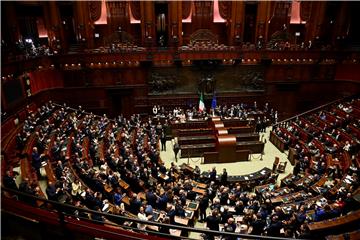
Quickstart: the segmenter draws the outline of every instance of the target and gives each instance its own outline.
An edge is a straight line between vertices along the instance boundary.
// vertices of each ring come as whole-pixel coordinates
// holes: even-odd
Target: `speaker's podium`
[[[204,163],[216,163],[235,162],[237,161],[236,142],[236,136],[232,134],[228,134],[228,130],[224,127],[224,124],[219,117],[213,117],[212,120],[212,126],[216,134],[217,141],[216,148],[216,152],[205,152],[204,155]]]

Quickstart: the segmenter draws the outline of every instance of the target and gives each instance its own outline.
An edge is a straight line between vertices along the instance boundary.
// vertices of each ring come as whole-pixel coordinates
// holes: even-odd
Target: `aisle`
[[[184,163],[189,163],[193,168],[197,165],[200,167],[201,171],[206,171],[210,170],[214,167],[216,167],[218,173],[221,173],[223,168],[227,168],[228,175],[241,175],[250,173],[255,172],[265,167],[272,169],[273,164],[275,157],[279,157],[281,161],[288,161],[285,172],[280,174],[278,180],[284,177],[293,171],[293,167],[287,159],[288,150],[283,153],[276,148],[269,140],[270,130],[271,132],[271,127],[268,127],[265,133],[260,134],[260,141],[263,135],[263,139],[266,139],[266,142],[264,150],[264,154],[261,161],[261,154],[252,154],[250,160],[245,162],[226,163],[206,164],[201,164],[202,159],[201,157],[191,158],[182,158],[178,159],[177,165],[180,165]],[[161,151],[160,154],[161,159],[165,162],[166,167],[170,167],[171,162],[175,162],[175,158],[173,150],[173,145],[172,141],[167,141],[166,146],[167,151]]]

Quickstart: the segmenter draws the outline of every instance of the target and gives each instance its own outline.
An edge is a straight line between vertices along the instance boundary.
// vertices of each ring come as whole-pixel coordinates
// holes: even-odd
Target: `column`
[[[349,12],[348,3],[344,2],[341,2],[341,6],[338,12],[337,17],[335,21],[335,28],[333,34],[332,41],[334,45],[334,43],[337,45],[341,44],[345,39],[347,36],[347,32],[349,21]]]
[[[308,41],[310,40],[312,41],[320,36],[325,14],[326,6],[326,2],[318,1],[320,2],[313,2],[312,5],[312,9],[310,21],[306,23],[306,39],[304,40]]]
[[[260,1],[258,4],[257,14],[256,29],[256,36],[255,38],[256,42],[260,40],[263,42],[267,42],[268,38],[268,23],[270,16],[269,17],[271,10],[271,2],[269,1]]]
[[[143,1],[140,3],[141,9],[141,19],[142,37],[142,41],[143,45],[148,46],[154,46],[156,43],[155,29],[155,25],[154,20],[155,20],[154,13],[154,2],[147,1]]]
[[[182,25],[182,13],[181,2],[179,1],[172,1],[170,2],[169,3],[169,11],[168,11],[170,15],[169,18],[170,20],[168,28],[169,36],[169,45],[172,46],[176,46],[182,42],[182,37],[181,33]]]
[[[51,35],[53,37],[50,41],[52,45],[63,50],[68,48],[68,43],[64,36],[64,32],[61,21],[59,10],[56,2],[54,1],[50,1],[46,3],[48,3],[49,15],[48,19],[50,20],[50,31],[52,32],[49,36]],[[48,34],[49,34],[49,28],[48,30]]]
[[[15,46],[15,43],[22,39],[18,23],[16,11],[15,7],[14,2],[2,2],[3,6],[5,10],[5,17],[6,19],[5,23],[9,32],[8,31],[7,36],[8,42],[6,43],[10,46]]]
[[[238,45],[242,42],[243,38],[244,24],[245,6],[244,2],[240,1],[232,1],[232,13],[230,21],[231,26],[230,27],[229,45]]]

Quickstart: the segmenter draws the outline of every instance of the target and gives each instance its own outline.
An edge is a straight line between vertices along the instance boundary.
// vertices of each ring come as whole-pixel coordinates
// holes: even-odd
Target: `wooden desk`
[[[179,145],[189,145],[193,144],[214,143],[216,139],[214,135],[202,135],[198,136],[193,136],[179,137],[178,140]]]
[[[195,187],[200,188],[206,189],[208,187],[207,184],[203,183],[198,183],[200,182],[193,181],[193,182],[195,185]]]
[[[276,187],[273,185],[275,184],[266,184],[264,185],[256,186],[254,189],[255,193],[259,194],[263,194],[261,193],[268,191],[271,187],[272,186]]]
[[[178,137],[195,136],[205,135],[209,135],[213,134],[213,130],[210,128],[199,128],[197,129],[181,129],[177,130],[177,135]]]
[[[218,135],[217,139],[217,141],[218,139],[216,148],[217,152],[219,152],[218,162],[235,162],[237,161],[236,156],[236,139],[235,135],[227,134],[223,134],[225,135]]]
[[[252,154],[257,153],[262,153],[264,149],[264,143],[260,141],[248,141],[246,142],[237,142],[236,145],[236,150],[250,150]]]
[[[301,192],[297,192],[281,196],[278,196],[270,199],[273,204],[287,203],[296,201],[301,199],[305,197],[303,196],[307,196],[307,194],[303,191],[299,191]]]
[[[203,156],[204,152],[212,152],[215,150],[216,144],[214,143],[208,143],[206,144],[200,144],[184,145],[180,146],[181,150],[181,157],[198,157]]]
[[[226,118],[221,120],[223,121],[225,127],[229,128],[230,127],[236,127],[243,126],[247,126],[249,122],[248,120],[242,120],[238,118]]]
[[[165,181],[169,179],[169,176],[164,174],[159,174],[158,177]]]
[[[109,193],[113,190],[111,186],[109,184],[105,184],[104,187],[105,191]]]
[[[146,200],[146,196],[145,192],[139,192],[138,195],[142,200]]]
[[[349,225],[358,222],[360,219],[360,210],[357,210],[345,216],[343,216],[327,220],[318,222],[309,223],[308,226],[311,232],[330,229],[337,228],[345,225]]]
[[[281,152],[284,152],[285,150],[285,141],[279,137],[273,132],[275,131],[271,131],[270,134],[270,142],[274,144]]]
[[[180,169],[185,173],[187,171],[191,173],[192,175],[194,172],[194,168],[189,165],[185,163],[184,162],[181,166],[180,164]]]
[[[285,214],[290,214],[290,211],[297,207],[301,205],[304,205],[306,210],[307,208],[308,210],[308,206],[314,204],[324,198],[320,195],[318,196],[306,199],[302,201],[285,204],[280,205],[280,206]]]
[[[238,142],[245,141],[259,141],[259,134],[257,133],[246,133],[244,134],[234,134],[236,138],[237,143]]]
[[[186,218],[178,217],[180,216],[175,216],[174,219],[175,223],[177,223],[183,225],[188,226],[188,224],[190,220],[191,219]]]
[[[330,235],[326,236],[325,240],[348,240],[346,239],[355,240],[360,239],[360,230],[357,230],[349,233],[345,233],[338,235]]]
[[[128,184],[124,181],[121,179],[118,181],[120,186],[124,189],[127,190],[129,188],[129,184]]]
[[[236,134],[253,133],[254,131],[254,127],[246,126],[243,126],[239,127],[232,127],[228,128],[228,133],[231,134]]]
[[[205,194],[206,190],[194,187],[193,189],[192,187],[192,191],[197,193],[203,195]]]
[[[293,181],[295,176],[291,173],[289,174],[285,177],[282,179],[281,180],[281,184],[280,186],[282,187],[291,185],[291,184]]]
[[[315,180],[314,176],[312,175],[309,175],[305,176],[294,183],[295,185],[295,186],[299,187],[308,188]]]
[[[323,186],[328,179],[328,177],[327,176],[323,176],[320,180],[311,186],[311,190],[312,190],[317,193],[320,194],[321,194],[321,190],[320,192],[318,188]]]
[[[247,184],[254,184],[258,182],[260,180],[267,179],[270,177],[271,173],[271,169],[270,169],[266,167],[256,172],[244,175],[234,176],[228,176],[228,181],[231,182],[237,182]]]
[[[290,147],[289,149],[288,158],[288,159],[293,166],[295,165],[295,159],[297,158],[297,154],[295,149]]]
[[[128,196],[126,196],[122,198],[122,202],[129,206],[130,205],[130,201]]]

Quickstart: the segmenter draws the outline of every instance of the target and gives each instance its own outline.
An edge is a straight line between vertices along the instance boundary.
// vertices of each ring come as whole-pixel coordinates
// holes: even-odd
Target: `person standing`
[[[161,151],[166,151],[166,136],[164,131],[162,131],[161,134],[161,139],[160,137],[161,143]]]
[[[207,217],[206,220],[206,226],[211,230],[215,231],[219,231],[220,218],[219,218],[217,209],[215,209],[211,212],[213,213]],[[213,234],[209,234],[208,237],[209,237],[208,239],[212,240],[214,239],[214,235]]]
[[[175,139],[175,144],[174,142],[173,150],[175,155],[175,159],[177,163],[177,156],[180,149],[180,147],[178,143],[177,139]]]
[[[217,174],[216,167],[213,167],[211,173],[210,171],[209,180],[215,182],[216,180]]]
[[[208,195],[205,191],[205,193],[201,198],[199,203],[200,217],[199,215],[200,219],[200,222],[204,222],[206,218],[206,209],[207,209],[209,205],[209,200]]]
[[[223,172],[221,176],[221,184],[225,186],[227,185],[227,176],[228,176],[226,168],[225,169],[224,167]]]
[[[32,157],[32,165],[34,168],[36,172],[38,178],[41,178],[41,174],[40,170],[41,166],[42,158],[44,155],[45,154],[39,154],[37,147],[35,147],[33,148]]]
[[[158,114],[158,110],[156,106],[155,104],[152,110],[153,114],[156,116]]]

